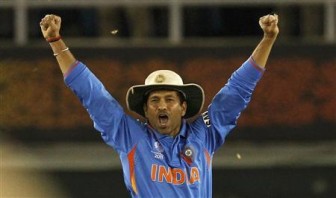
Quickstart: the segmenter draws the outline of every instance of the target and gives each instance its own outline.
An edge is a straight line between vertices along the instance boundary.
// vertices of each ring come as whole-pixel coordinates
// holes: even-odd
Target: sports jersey
[[[125,184],[132,197],[193,197],[197,198],[204,197],[212,197],[212,161],[214,153],[224,142],[226,136],[236,125],[238,118],[249,102],[253,91],[258,81],[262,76],[264,69],[256,65],[250,57],[246,62],[232,74],[225,86],[216,94],[206,111],[191,122],[184,120],[179,134],[174,137],[161,134],[154,129],[147,123],[139,121],[125,113],[121,105],[114,99],[95,75],[81,62],[76,62],[65,78],[65,82],[76,95],[87,110],[94,124],[94,128],[101,133],[102,139],[118,153],[121,161]]]

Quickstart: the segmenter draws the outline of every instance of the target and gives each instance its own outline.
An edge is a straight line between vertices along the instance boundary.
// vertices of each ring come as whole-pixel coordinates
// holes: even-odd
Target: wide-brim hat
[[[182,78],[176,73],[172,71],[168,70],[158,70],[151,73],[146,79],[144,85],[137,85],[130,87],[127,92],[126,99],[127,106],[129,110],[133,111],[142,116],[145,117],[145,113],[143,107],[146,99],[145,95],[150,93],[151,91],[163,89],[164,90],[173,90],[177,91],[182,92],[185,97],[187,105],[187,109],[184,118],[190,118],[198,114],[202,109],[204,102],[204,92],[201,86],[193,83],[183,84]]]

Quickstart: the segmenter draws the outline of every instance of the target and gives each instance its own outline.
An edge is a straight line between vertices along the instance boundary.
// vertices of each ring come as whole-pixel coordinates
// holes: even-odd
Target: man
[[[272,47],[279,32],[277,15],[267,15],[260,18],[259,24],[264,33],[263,38],[253,52],[251,57],[236,70],[226,84],[213,99],[206,112],[200,115],[189,124],[185,119],[195,117],[203,107],[204,95],[202,88],[196,84],[184,84],[180,76],[172,71],[164,70],[155,71],[148,76],[144,85],[138,85],[131,87],[128,91],[126,99],[128,108],[147,119],[146,123],[140,122],[126,114],[116,100],[109,94],[101,83],[84,64],[76,60],[60,36],[61,18],[54,15],[46,15],[40,22],[41,29],[44,37],[50,44],[61,70],[64,74],[65,82],[78,97],[94,122],[94,126],[101,134],[104,141],[118,152],[122,163],[125,184],[132,197],[212,197],[212,158],[216,150],[222,145],[227,134],[236,126],[236,122],[242,110],[245,109],[250,100],[253,91],[263,72]]]

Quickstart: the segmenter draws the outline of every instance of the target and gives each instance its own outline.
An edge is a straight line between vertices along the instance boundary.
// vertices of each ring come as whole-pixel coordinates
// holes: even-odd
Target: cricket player
[[[144,84],[132,86],[127,93],[126,99],[128,108],[145,118],[146,122],[139,121],[126,114],[120,104],[114,99],[95,75],[90,71],[86,65],[76,59],[60,36],[61,18],[55,15],[47,15],[41,20],[40,25],[43,36],[50,45],[56,59],[63,74],[66,85],[73,91],[89,114],[94,124],[94,128],[99,131],[103,140],[110,146],[118,152],[121,161],[125,185],[132,197],[186,197],[205,198],[212,197],[212,160],[215,152],[224,142],[226,136],[235,127],[239,116],[249,103],[252,93],[263,74],[268,57],[279,32],[277,14],[263,16],[259,20],[259,24],[263,32],[263,37],[249,58],[231,76],[225,85],[215,96],[205,112],[200,113],[204,102],[204,93],[202,87],[194,83],[184,84],[182,78],[175,72],[168,70],[159,70],[152,73],[146,78]],[[196,118],[191,122],[185,121],[190,117]]]

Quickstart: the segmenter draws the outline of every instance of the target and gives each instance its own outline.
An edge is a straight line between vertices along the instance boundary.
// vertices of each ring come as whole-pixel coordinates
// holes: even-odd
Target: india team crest
[[[181,154],[182,160],[183,158],[185,162],[190,165],[193,163],[196,153],[195,148],[193,146],[189,145],[188,145],[182,150]]]

